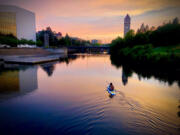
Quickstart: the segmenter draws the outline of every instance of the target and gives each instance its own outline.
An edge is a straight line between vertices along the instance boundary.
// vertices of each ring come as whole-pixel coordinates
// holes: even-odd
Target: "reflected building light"
[[[123,69],[122,70],[122,82],[125,86],[128,82],[128,78],[125,73]]]
[[[10,12],[0,12],[0,33],[7,34],[14,34],[12,35],[17,36],[16,23],[16,13]]]
[[[37,72],[37,66],[30,67],[23,67],[22,69],[18,69],[18,66],[12,66],[12,69],[11,66],[6,64],[4,67],[5,67],[4,71],[0,73],[0,83],[1,81],[0,90],[0,97],[6,98],[5,99],[14,97],[26,94],[26,93],[31,92],[37,89],[38,89]],[[6,68],[7,67],[9,68]]]
[[[22,70],[19,71],[19,78],[20,90],[25,92],[26,91],[31,91],[38,88],[37,77],[37,68],[36,66],[32,68],[30,68],[24,71]]]

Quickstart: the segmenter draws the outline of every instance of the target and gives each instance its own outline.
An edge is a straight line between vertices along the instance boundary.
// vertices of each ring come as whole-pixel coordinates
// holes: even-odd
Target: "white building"
[[[129,15],[127,14],[125,18],[124,19],[124,37],[128,31],[129,33],[131,23],[131,19]]]
[[[0,33],[5,34],[13,34],[15,36],[19,39],[25,38],[24,39],[36,41],[36,33],[35,18],[35,14],[32,12],[25,9],[20,8],[16,6],[6,5],[0,5]]]

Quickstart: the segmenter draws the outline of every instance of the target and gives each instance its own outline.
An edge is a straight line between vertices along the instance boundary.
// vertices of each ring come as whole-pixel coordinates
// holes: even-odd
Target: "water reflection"
[[[156,67],[153,66],[155,65],[148,65],[137,63],[137,65],[135,61],[129,61],[125,59],[118,59],[114,56],[112,56],[110,57],[111,61],[111,64],[117,68],[122,68],[122,82],[125,86],[127,84],[128,80],[128,78],[133,78],[133,73],[135,73],[136,74],[139,81],[146,79],[148,80],[155,79],[160,81],[161,82],[168,83],[169,86],[171,86],[175,83],[177,83],[180,88],[180,71],[178,68],[174,67],[170,66],[172,65],[168,65],[165,67],[161,67],[160,65]],[[178,109],[177,116],[180,117],[180,106],[179,104]],[[160,107],[163,106],[162,104]],[[145,102],[145,101],[146,100],[142,101]],[[180,132],[180,127],[179,130]]]
[[[167,65],[167,67],[161,67],[159,66],[155,67],[152,65],[148,65],[137,63],[139,64],[135,64],[135,62],[131,62],[121,59],[120,60],[112,56],[111,57],[111,61],[112,65],[113,65],[117,68],[121,68],[122,66],[123,71],[122,78],[123,84],[126,85],[127,83],[128,77],[131,77],[133,73],[136,73],[138,77],[138,78],[140,81],[142,77],[143,78],[149,79],[154,78],[160,81],[160,82],[164,82],[169,84],[170,87],[173,83],[177,83],[180,88],[180,71],[179,69],[175,67],[171,67],[170,65]]]
[[[109,94],[109,98],[113,99],[112,98],[116,95],[113,95]]]
[[[128,78],[125,73],[123,67],[122,70],[122,81],[125,86],[128,82]]]
[[[32,66],[27,65],[11,64],[4,63],[3,61],[0,61],[0,100],[8,99],[14,97],[26,94],[35,90],[38,89],[37,72],[38,66],[40,66],[47,74],[50,78],[55,70],[55,68],[56,64],[65,62],[67,65],[81,56],[74,55],[70,55],[67,57],[61,58],[60,60],[55,62],[51,62],[43,64]]]
[[[42,69],[46,72],[48,76],[52,76],[53,73],[55,69],[55,64],[58,62],[53,62],[49,63],[41,64]]]
[[[55,71],[55,68],[56,64],[65,63],[68,65],[73,61],[80,57],[81,56],[75,55],[68,55],[67,57],[63,57],[59,59],[59,61],[45,63],[40,65],[41,68],[46,72],[49,77],[51,77],[52,76],[54,71]]]
[[[109,56],[97,55],[77,55],[61,59],[57,62],[53,62],[40,65],[39,64],[36,76],[38,76],[38,90],[34,91],[26,96],[22,96],[21,98],[13,98],[13,100],[5,102],[0,102],[0,128],[1,134],[40,134],[56,135],[63,134],[108,134],[138,135],[140,134],[159,135],[169,134],[178,135],[179,119],[179,114],[180,110],[178,101],[179,97],[179,91],[176,84],[170,87],[157,82],[154,78],[147,80],[140,76],[133,75],[134,71],[126,65],[118,69],[111,65],[111,62]],[[13,66],[13,71],[8,64],[1,73],[5,72],[9,72],[9,79],[13,79],[13,72],[19,76],[19,72],[23,73],[35,67],[17,66]],[[117,91],[114,97],[110,96],[105,89],[107,85],[106,81],[112,81]],[[31,83],[30,79],[26,82]]]
[[[64,58],[60,58],[60,63],[64,62],[68,65],[73,61],[80,57],[79,55],[68,55],[68,56]],[[85,57],[85,56],[84,55],[84,57]]]
[[[38,88],[37,75],[37,66],[32,66],[13,64],[3,64],[0,69],[0,83],[1,81],[0,90],[0,100],[5,99],[11,98],[14,97],[21,95],[23,95],[27,93],[31,92],[37,89]]]

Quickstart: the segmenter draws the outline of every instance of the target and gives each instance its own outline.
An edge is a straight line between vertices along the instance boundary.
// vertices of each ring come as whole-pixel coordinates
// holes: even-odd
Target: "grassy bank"
[[[157,64],[164,63],[173,63],[180,62],[180,46],[163,47],[155,47],[155,48],[150,44],[148,45],[146,45],[142,46],[142,45],[131,47],[133,48],[126,47],[128,48],[123,48],[117,51],[117,54],[116,52],[115,57],[121,58],[125,58],[127,60],[131,60],[136,61],[136,63],[144,62],[147,63],[147,62]]]

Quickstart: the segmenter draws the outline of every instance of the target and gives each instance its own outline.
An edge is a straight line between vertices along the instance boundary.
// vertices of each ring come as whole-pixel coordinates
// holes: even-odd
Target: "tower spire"
[[[124,37],[126,34],[130,29],[131,22],[131,18],[130,17],[128,13],[124,19]]]

